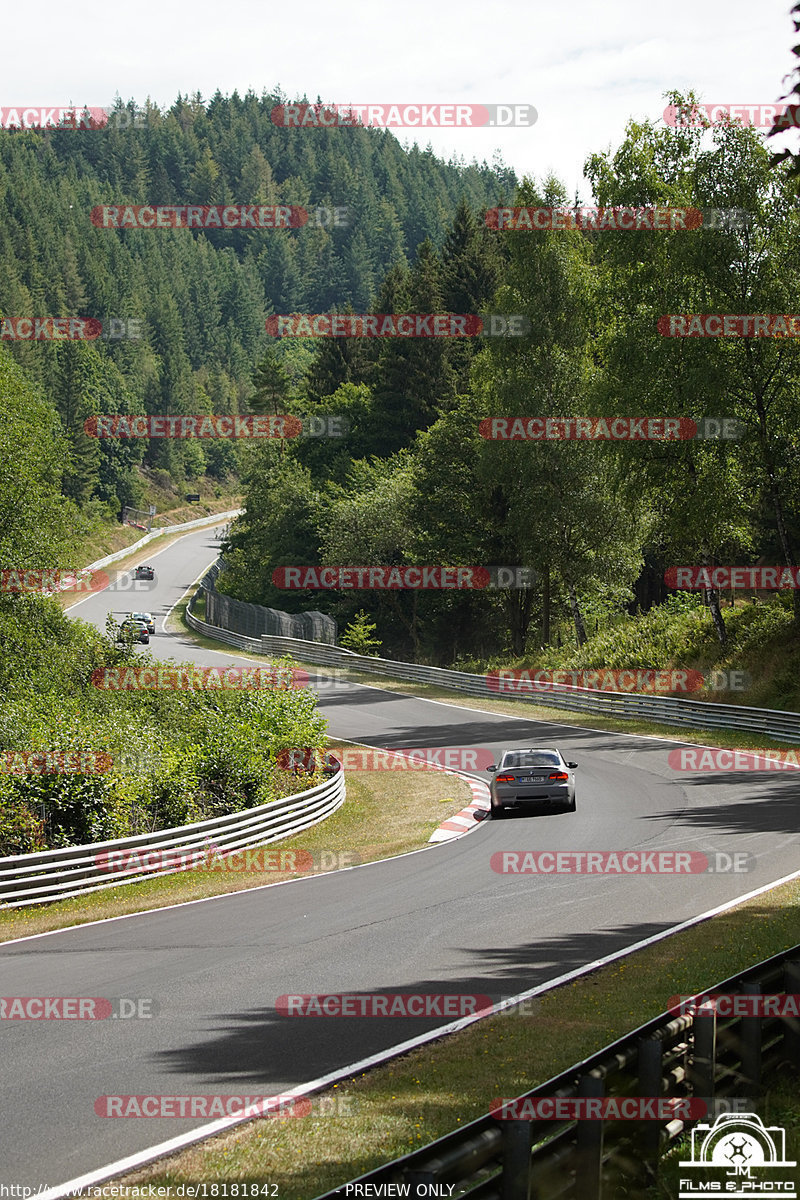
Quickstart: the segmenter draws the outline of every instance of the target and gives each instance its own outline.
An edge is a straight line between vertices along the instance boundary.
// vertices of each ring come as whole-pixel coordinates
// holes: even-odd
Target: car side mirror
[[[488,768],[486,769],[489,771],[494,772],[498,770],[498,768],[496,764],[490,764]]]
[[[567,764],[568,768],[572,769],[576,769],[579,765],[575,762],[567,762]]]

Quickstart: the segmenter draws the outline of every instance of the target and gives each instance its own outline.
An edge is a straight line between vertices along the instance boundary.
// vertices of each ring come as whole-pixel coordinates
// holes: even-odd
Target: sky
[[[630,119],[662,121],[667,89],[695,89],[706,103],[769,105],[784,95],[795,60],[790,49],[796,41],[788,0],[700,0],[683,4],[582,0],[495,0],[494,5],[470,0],[407,0],[391,5],[381,0],[309,0],[284,6],[262,0],[161,0],[156,4],[113,3],[101,8],[40,0],[33,9],[14,4],[2,14],[0,108],[81,105],[109,108],[115,96],[169,106],[178,94],[281,91],[291,99],[305,96],[335,104],[532,105],[538,116],[530,126],[397,129],[402,144],[430,145],[439,156],[491,161],[498,150],[519,175],[541,180],[551,172],[586,203],[592,197],[582,169],[588,154],[616,149]],[[792,131],[779,143],[800,149],[800,131]],[[314,129],[286,130],[286,137],[314,137]]]

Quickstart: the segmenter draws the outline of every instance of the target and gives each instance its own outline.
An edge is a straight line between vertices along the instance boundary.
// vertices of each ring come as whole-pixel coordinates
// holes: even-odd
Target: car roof
[[[514,753],[547,752],[550,753],[561,754],[557,747],[537,745],[520,746],[507,748],[503,754]]]

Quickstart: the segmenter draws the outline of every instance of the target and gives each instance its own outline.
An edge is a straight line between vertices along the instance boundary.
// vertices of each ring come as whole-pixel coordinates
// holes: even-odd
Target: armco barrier
[[[659,1158],[696,1120],[504,1120],[488,1114],[421,1148],[324,1194],[318,1200],[365,1196],[467,1196],[482,1200],[527,1200],[557,1196],[569,1200],[598,1200],[602,1195],[617,1194],[621,1183],[626,1195],[642,1194],[656,1182]],[[701,1099],[710,1113],[703,1119],[713,1124],[715,1106],[722,1111],[754,1112],[765,1083],[780,1068],[800,1075],[800,1023],[796,1018],[765,1015],[724,1018],[701,1009],[694,1016],[665,1013],[519,1098],[627,1097]],[[800,992],[800,945],[711,987],[706,992],[751,996]]]
[[[484,676],[354,654],[342,648],[293,639],[262,635],[260,642],[262,654],[272,656],[289,654],[299,660],[319,665],[347,667],[360,671],[455,690],[483,699],[510,699],[526,701],[533,704],[632,720],[637,719],[704,729],[723,728],[754,732],[776,739],[800,744],[800,713],[712,703],[677,698],[602,691],[556,684],[546,691],[527,694],[505,694],[490,690]],[[219,631],[209,636],[219,637]]]
[[[236,516],[243,510],[237,509],[207,516],[180,524],[161,528],[152,531],[136,542],[95,562],[84,568],[84,572],[100,569],[133,553],[165,534],[200,528],[204,526],[219,524],[227,518],[231,518]]]
[[[341,769],[329,779],[305,792],[276,800],[254,808],[184,826],[110,841],[10,857],[0,858],[0,906],[13,908],[54,901],[180,871],[180,866],[166,866],[143,869],[141,862],[130,871],[109,870],[107,856],[114,851],[155,851],[168,860],[170,851],[212,851],[222,854],[272,842],[298,832],[328,817],[345,802],[345,772]]]

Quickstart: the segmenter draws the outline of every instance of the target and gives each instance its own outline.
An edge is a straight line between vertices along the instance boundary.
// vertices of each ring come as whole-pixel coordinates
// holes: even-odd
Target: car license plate
[[[540,775],[536,776],[524,777],[520,778],[519,782],[525,784],[533,783],[537,783],[542,781],[544,777]]]

